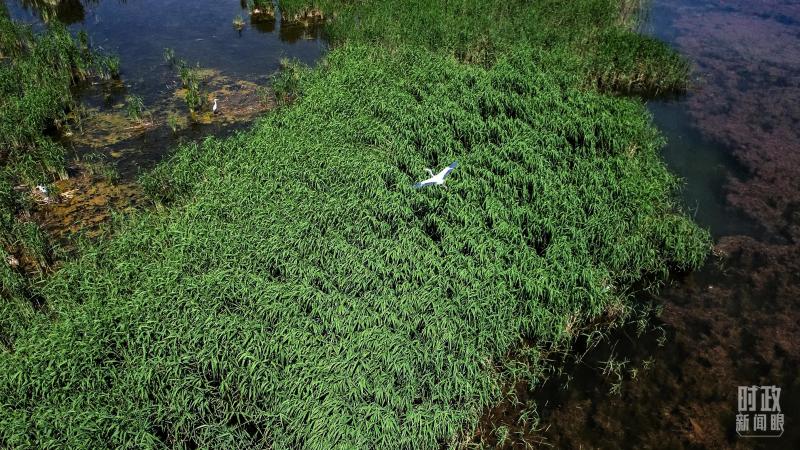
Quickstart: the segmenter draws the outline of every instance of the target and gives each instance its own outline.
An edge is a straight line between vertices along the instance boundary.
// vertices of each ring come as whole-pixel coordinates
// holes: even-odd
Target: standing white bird
[[[457,161],[443,169],[438,173],[434,174],[432,170],[426,167],[425,170],[431,177],[420,182],[416,183],[413,187],[417,189],[427,186],[434,185],[440,185],[446,188],[445,183],[445,179],[457,166],[458,165]]]
[[[212,112],[213,114],[217,114],[218,111],[217,98],[214,98],[214,103],[212,108]]]
[[[38,202],[43,203],[51,203],[51,198],[50,198],[48,189],[43,185],[37,185],[33,190],[34,196]]]

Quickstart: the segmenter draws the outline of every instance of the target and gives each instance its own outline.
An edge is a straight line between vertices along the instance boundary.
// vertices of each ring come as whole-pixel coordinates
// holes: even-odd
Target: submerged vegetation
[[[172,65],[174,65],[177,61],[174,49],[170,48],[165,48],[163,52],[163,58],[166,63]]]
[[[668,90],[685,82],[683,62],[663,45],[631,33],[619,19],[619,3],[608,0],[562,2],[422,1],[309,4],[295,0],[281,3],[289,14],[318,10],[335,19],[328,25],[335,46],[314,70],[288,62],[274,89],[283,105],[244,134],[186,145],[141,181],[154,202],[170,207],[142,213],[119,224],[115,238],[83,246],[83,254],[41,285],[37,299],[55,316],[47,321],[28,309],[7,320],[6,351],[0,354],[0,447],[350,448],[435,448],[462,444],[485,407],[497,401],[508,378],[537,378],[546,362],[537,358],[537,348],[569,345],[581,327],[631,308],[640,286],[653,286],[671,270],[698,267],[709,249],[709,237],[680,210],[673,194],[681,183],[667,171],[658,153],[663,142],[640,100],[611,94]],[[411,189],[427,167],[441,167],[459,160],[446,189]],[[506,356],[527,341],[529,364],[513,364]],[[191,72],[180,73],[185,87],[191,86]],[[498,438],[507,438],[508,429],[497,429]]]

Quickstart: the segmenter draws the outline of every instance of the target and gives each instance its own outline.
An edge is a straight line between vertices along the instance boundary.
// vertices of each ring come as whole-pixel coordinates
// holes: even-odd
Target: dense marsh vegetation
[[[45,133],[47,129],[54,128],[63,121],[73,102],[70,86],[93,74],[109,77],[115,75],[118,64],[114,58],[93,53],[90,49],[85,34],[74,40],[63,26],[56,24],[50,26],[41,34],[34,34],[30,28],[14,22],[9,18],[4,5],[0,5],[0,255],[0,290],[2,297],[0,304],[0,348],[7,350],[11,348],[14,336],[38,315],[32,309],[44,307],[32,289],[33,280],[44,273],[52,261],[52,246],[26,212],[36,197],[31,194],[34,186],[46,184],[56,178],[66,176],[64,169],[64,149]],[[39,187],[40,199],[46,199],[47,192]]]
[[[680,211],[673,196],[680,183],[665,168],[658,153],[662,141],[640,100],[614,94],[679,89],[685,82],[686,64],[663,45],[630,32],[630,24],[620,20],[620,2],[609,0],[515,2],[404,0],[401,4],[324,2],[313,5],[327,17],[334,48],[314,70],[289,63],[274,85],[286,103],[245,134],[181,147],[171,159],[141,180],[159,208],[121,222],[116,237],[83,248],[83,255],[60,270],[37,291],[55,319],[34,321],[14,334],[13,346],[0,355],[0,446],[52,448],[431,448],[458,444],[486,406],[496,401],[508,376],[535,379],[545,363],[538,360],[537,347],[568,345],[580,328],[603,316],[621,315],[635,300],[637,286],[653,284],[673,269],[692,269],[705,259],[710,238]],[[412,190],[426,167],[440,168],[456,159],[460,162],[445,189]],[[506,358],[524,340],[532,344],[523,363]],[[304,14],[310,4],[282,1],[286,13]]]

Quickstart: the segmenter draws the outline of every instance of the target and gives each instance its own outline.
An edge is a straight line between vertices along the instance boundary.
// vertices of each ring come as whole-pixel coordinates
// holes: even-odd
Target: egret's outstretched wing
[[[421,182],[419,182],[413,185],[414,188],[417,189],[423,188],[423,187],[435,184],[435,182],[427,180]]]
[[[443,178],[448,176],[453,170],[454,169],[458,166],[458,162],[456,161],[443,170]]]

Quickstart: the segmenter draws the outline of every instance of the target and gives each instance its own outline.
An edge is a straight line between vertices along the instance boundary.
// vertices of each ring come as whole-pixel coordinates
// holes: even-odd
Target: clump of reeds
[[[539,2],[500,4],[490,1],[469,0],[460,2],[420,1],[408,0],[402,8],[391,2],[371,2],[354,6],[345,0],[285,0],[280,2],[282,16],[287,19],[311,17],[336,17],[326,27],[326,36],[335,44],[349,41],[378,42],[390,48],[399,45],[414,45],[449,54],[465,62],[489,66],[510,48],[521,45],[539,47],[556,54],[564,67],[568,67],[589,86],[617,93],[631,94],[662,95],[682,92],[688,80],[688,63],[663,42],[633,33],[646,10],[646,0],[583,0],[571,2],[543,1]]]
[[[167,121],[167,124],[173,133],[176,133],[178,129],[179,125],[179,123],[178,116],[172,113],[168,113],[166,121]]]
[[[245,26],[245,22],[241,15],[237,15],[233,20],[232,24],[235,30],[239,31],[243,30]]]
[[[272,77],[271,90],[279,104],[288,104],[294,98],[301,94],[299,89],[301,80],[304,73],[307,73],[308,67],[304,65],[299,61],[286,58],[280,59],[280,70]],[[269,94],[265,91],[261,91],[262,94]]]
[[[125,103],[126,112],[129,118],[133,120],[137,121],[141,120],[144,112],[144,104],[142,98],[139,96],[134,94],[126,96]]]
[[[632,33],[626,30],[617,29],[604,32],[598,40],[599,50],[590,62],[589,80],[599,88],[615,92],[653,96],[681,93],[687,88],[689,76],[689,65],[686,59],[667,47],[664,43],[653,38]]]
[[[116,183],[119,179],[119,173],[112,163],[108,162],[100,153],[92,153],[82,156],[80,163],[80,167],[86,175],[104,180],[110,183]]]
[[[207,105],[208,101],[207,96],[201,89],[201,79],[199,73],[199,65],[194,68],[190,67],[185,61],[179,60],[177,64],[179,77],[181,81],[182,87],[186,90],[184,99],[191,115],[193,115]]]
[[[256,94],[263,105],[269,105],[274,97],[274,91],[268,87],[264,86],[258,86],[256,89]]]
[[[272,0],[246,0],[245,6],[253,20],[260,20],[271,19],[275,17],[275,5]]]

